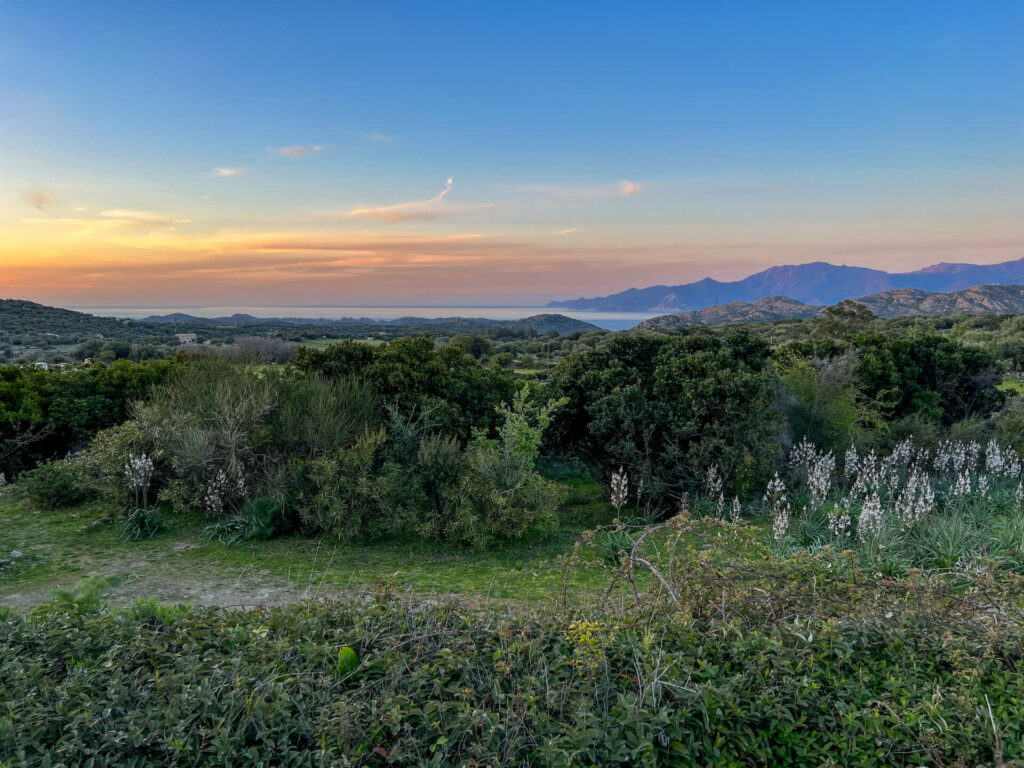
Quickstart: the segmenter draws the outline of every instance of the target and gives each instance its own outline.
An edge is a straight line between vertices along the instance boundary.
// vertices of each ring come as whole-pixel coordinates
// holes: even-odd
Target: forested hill
[[[169,337],[174,333],[173,328],[132,320],[98,316],[71,310],[48,306],[29,301],[14,299],[0,299],[0,340],[10,343],[16,341],[26,343],[40,336],[48,337],[56,344],[75,344],[92,339],[119,340],[156,340]]]
[[[387,320],[363,317],[323,318],[277,317],[262,318],[240,313],[221,317],[205,318],[179,312],[163,315],[153,315],[143,318],[143,322],[158,324],[202,325],[218,327],[268,325],[338,327],[365,326],[413,326],[438,327],[455,332],[477,332],[486,328],[500,328],[515,331],[531,331],[542,334],[554,331],[562,335],[596,329],[596,325],[559,314],[544,313],[514,320],[499,320],[487,318],[470,318],[455,316],[439,318],[427,318],[410,316]]]
[[[298,318],[258,318],[247,315],[209,319],[180,314],[138,320],[106,317],[14,299],[0,299],[0,342],[17,346],[33,346],[45,341],[49,345],[73,345],[89,340],[149,342],[174,341],[174,333],[191,332],[202,338],[221,338],[240,332],[246,335],[284,335],[297,338],[311,338],[319,336],[363,336],[371,334],[393,337],[429,332],[438,336],[466,333],[502,332],[541,335],[554,332],[560,335],[596,329],[592,324],[557,314],[541,314],[512,321],[454,317],[434,319],[405,317],[389,323],[366,318],[334,320],[317,320]]]

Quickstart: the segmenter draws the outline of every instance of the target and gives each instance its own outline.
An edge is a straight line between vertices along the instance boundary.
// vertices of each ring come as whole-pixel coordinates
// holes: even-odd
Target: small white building
[[[196,344],[197,342],[197,335],[194,333],[177,333],[176,336],[179,344],[183,345]]]
[[[42,361],[38,361],[34,363],[34,368],[45,371],[49,369],[48,363]]]

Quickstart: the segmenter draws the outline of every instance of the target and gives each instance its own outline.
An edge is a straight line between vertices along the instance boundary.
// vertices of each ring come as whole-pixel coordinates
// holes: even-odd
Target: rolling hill
[[[896,289],[852,299],[868,308],[879,317],[892,317],[965,313],[1024,314],[1024,285],[981,285],[954,292],[933,292],[907,288]],[[811,318],[820,313],[824,307],[795,300],[785,296],[771,296],[752,302],[734,302],[693,311],[673,313],[649,319],[637,325],[639,329],[667,329],[700,326],[714,326],[750,322],[769,322],[782,319]]]
[[[384,332],[392,337],[430,332],[437,336],[448,336],[458,333],[477,333],[499,330],[545,334],[553,331],[560,335],[597,329],[596,325],[557,314],[540,314],[515,320],[452,317],[432,319],[408,317],[392,321],[347,318],[338,320],[295,318],[260,318],[241,314],[218,318],[203,318],[181,313],[149,317],[139,320],[101,316],[14,299],[0,299],[0,342],[19,345],[45,342],[49,345],[67,346],[94,339],[175,343],[174,334],[185,331],[198,333],[201,338],[216,338],[242,333],[246,335],[302,335],[313,337],[335,334],[355,337]]]

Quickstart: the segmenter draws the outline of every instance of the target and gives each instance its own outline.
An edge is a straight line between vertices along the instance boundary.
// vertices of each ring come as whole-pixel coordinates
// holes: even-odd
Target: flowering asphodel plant
[[[124,473],[129,489],[135,496],[136,508],[148,508],[148,493],[154,472],[154,466],[150,457],[145,452],[138,454],[130,454],[124,466]]]

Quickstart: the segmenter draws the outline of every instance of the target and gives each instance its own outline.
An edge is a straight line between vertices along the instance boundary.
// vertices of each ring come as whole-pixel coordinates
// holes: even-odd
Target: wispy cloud
[[[315,145],[292,145],[280,147],[268,147],[268,151],[274,154],[281,156],[295,159],[308,157],[333,148],[333,144],[317,144]]]
[[[122,209],[112,209],[99,213],[100,217],[127,225],[142,226],[170,226],[189,223],[191,220],[151,211]]]
[[[521,188],[522,190],[561,197],[574,198],[588,198],[605,199],[627,197],[637,194],[644,189],[643,185],[637,182],[626,180],[616,183],[611,183],[588,185],[528,185]]]
[[[402,221],[412,219],[431,219],[442,213],[441,204],[453,187],[453,178],[449,177],[443,189],[435,196],[425,200],[393,204],[388,206],[357,208],[348,212],[347,216],[378,219],[384,221]]]
[[[393,140],[392,137],[381,133],[373,132],[356,132],[356,135],[369,141],[383,143],[389,143]]]
[[[33,207],[40,211],[44,211],[56,201],[51,193],[41,187],[33,187],[33,188],[23,191],[21,195],[23,200]]]
[[[567,228],[552,232],[553,235],[561,236],[571,234],[580,231],[580,228]]]
[[[34,218],[22,219],[21,222],[60,237],[69,237],[73,239],[90,238],[103,238],[117,235],[123,232],[133,231],[145,233],[159,229],[174,231],[178,225],[191,223],[190,219],[171,214],[143,210],[111,209],[100,212],[95,216]]]
[[[215,168],[212,175],[219,177],[231,177],[240,175],[247,173],[247,169],[243,168],[219,167],[221,168]]]

